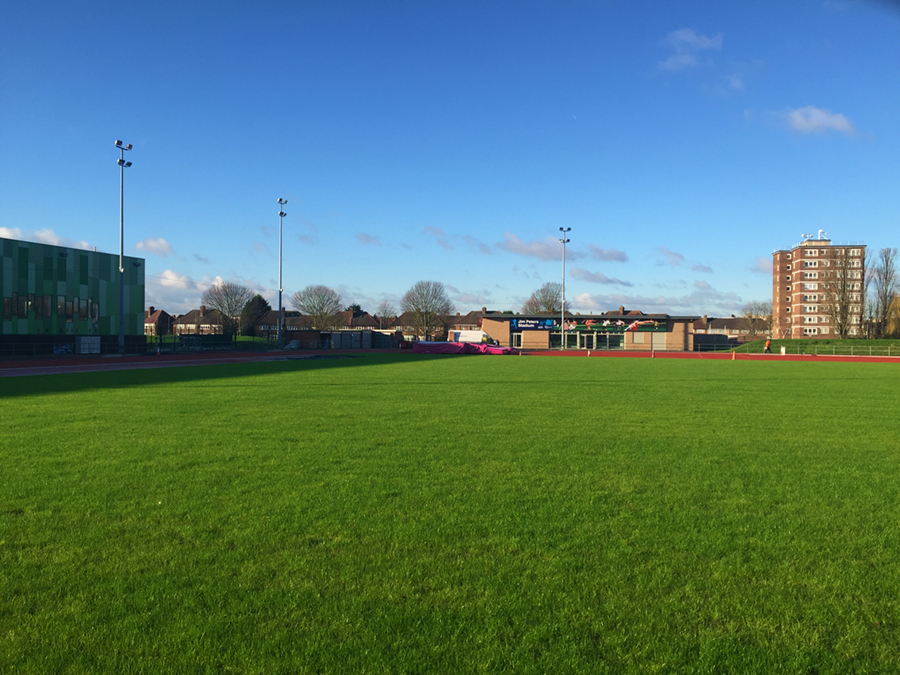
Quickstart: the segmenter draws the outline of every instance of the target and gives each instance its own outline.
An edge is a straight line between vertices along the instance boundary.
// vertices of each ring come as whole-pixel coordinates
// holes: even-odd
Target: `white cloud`
[[[449,244],[446,236],[444,232],[441,228],[429,226],[424,229],[424,233],[432,234],[435,238],[439,246],[452,251],[452,247]]]
[[[772,274],[772,259],[767,257],[758,257],[754,259],[754,264],[748,268],[752,273],[765,275],[767,276]]]
[[[537,258],[543,261],[562,259],[562,246],[557,238],[550,237],[537,241],[524,242],[519,237],[507,231],[504,235],[505,241],[498,243],[496,247],[514,254]],[[584,255],[570,248],[567,252],[567,258],[574,260],[584,257]]]
[[[570,273],[573,278],[593,283],[618,285],[630,287],[634,285],[630,282],[621,280],[621,279],[608,277],[601,272],[593,273],[580,267],[573,267]]]
[[[82,249],[89,250],[93,247],[86,241],[76,241],[63,237],[58,236],[51,228],[44,228],[33,233],[32,238],[38,243]]]
[[[832,113],[828,110],[811,106],[806,106],[783,113],[783,117],[791,130],[806,134],[811,133],[821,133],[829,131],[837,131],[847,134],[855,134],[855,128],[851,121],[842,114]]]
[[[700,263],[697,263],[692,266],[692,271],[706,273],[713,273],[713,271],[710,267]]]
[[[741,90],[744,88],[744,84],[742,78],[736,74],[731,74],[728,78],[728,88],[735,90]]]
[[[172,288],[187,289],[191,287],[197,288],[196,283],[191,280],[189,276],[181,275],[167,268],[159,277],[155,277],[161,286]]]
[[[463,235],[463,240],[471,249],[476,250],[481,253],[489,255],[491,251],[490,247],[471,235]]]
[[[588,247],[590,257],[597,260],[604,261],[626,262],[628,258],[625,252],[617,249],[606,249],[594,244],[590,244]]]
[[[576,295],[571,301],[573,311],[607,311],[623,306],[628,310],[640,310],[646,313],[656,313],[696,315],[726,316],[739,312],[743,304],[739,296],[732,292],[720,292],[705,282],[695,282],[692,292],[681,296],[669,295],[650,296],[637,294],[618,294],[602,295],[584,294]]]
[[[0,237],[5,238],[22,240],[22,231],[18,228],[12,228],[0,227]]]
[[[379,237],[375,236],[374,237],[365,233],[359,233],[355,236],[359,242],[364,245],[372,245],[381,246],[381,243]]]
[[[674,53],[668,59],[659,62],[658,66],[660,70],[676,71],[697,65],[699,62],[698,53],[705,50],[721,50],[723,38],[721,33],[711,37],[701,35],[690,29],[685,28],[670,32],[663,41],[674,49]]]
[[[655,250],[659,251],[665,258],[668,264],[673,266],[677,266],[681,264],[685,261],[684,255],[670,250],[666,247],[656,247]]]
[[[136,249],[148,252],[163,258],[174,253],[174,252],[171,246],[165,239],[160,237],[155,239],[149,238],[139,242],[135,246]]]
[[[269,251],[268,246],[263,243],[259,242],[254,242],[253,245],[254,250],[260,253],[268,253]]]

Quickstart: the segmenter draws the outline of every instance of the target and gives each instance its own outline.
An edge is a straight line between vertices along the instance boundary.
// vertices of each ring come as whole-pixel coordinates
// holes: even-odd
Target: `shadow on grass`
[[[233,380],[246,377],[282,373],[305,372],[353,367],[391,365],[400,363],[432,361],[449,358],[441,355],[382,354],[370,355],[358,355],[354,354],[316,358],[288,357],[276,360],[209,365],[187,365],[183,363],[174,363],[169,367],[8,377],[0,379],[0,400],[26,396],[79,392],[102,389],[139,387],[214,380]],[[456,355],[452,358],[468,358],[481,355]]]

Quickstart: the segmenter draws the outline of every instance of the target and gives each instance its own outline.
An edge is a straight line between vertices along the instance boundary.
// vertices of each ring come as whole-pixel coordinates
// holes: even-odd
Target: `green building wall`
[[[51,245],[0,238],[0,294],[3,303],[0,335],[119,335],[119,284],[118,255]],[[143,335],[145,272],[144,259],[126,256],[124,260],[124,331],[126,335]]]

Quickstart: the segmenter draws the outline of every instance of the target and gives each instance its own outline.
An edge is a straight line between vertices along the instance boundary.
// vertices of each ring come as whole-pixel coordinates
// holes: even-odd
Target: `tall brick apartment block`
[[[858,334],[862,318],[862,298],[865,267],[865,244],[833,245],[824,232],[820,229],[817,236],[803,234],[803,241],[789,250],[778,250],[773,253],[773,333],[775,338],[839,337],[841,326],[850,335]]]

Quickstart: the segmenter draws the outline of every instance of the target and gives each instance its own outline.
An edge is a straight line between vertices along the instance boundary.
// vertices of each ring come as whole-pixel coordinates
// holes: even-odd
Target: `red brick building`
[[[832,338],[859,335],[862,319],[866,248],[864,244],[833,244],[823,231],[819,229],[818,236],[804,235],[802,241],[789,250],[776,250],[773,254],[773,337],[778,338]]]

